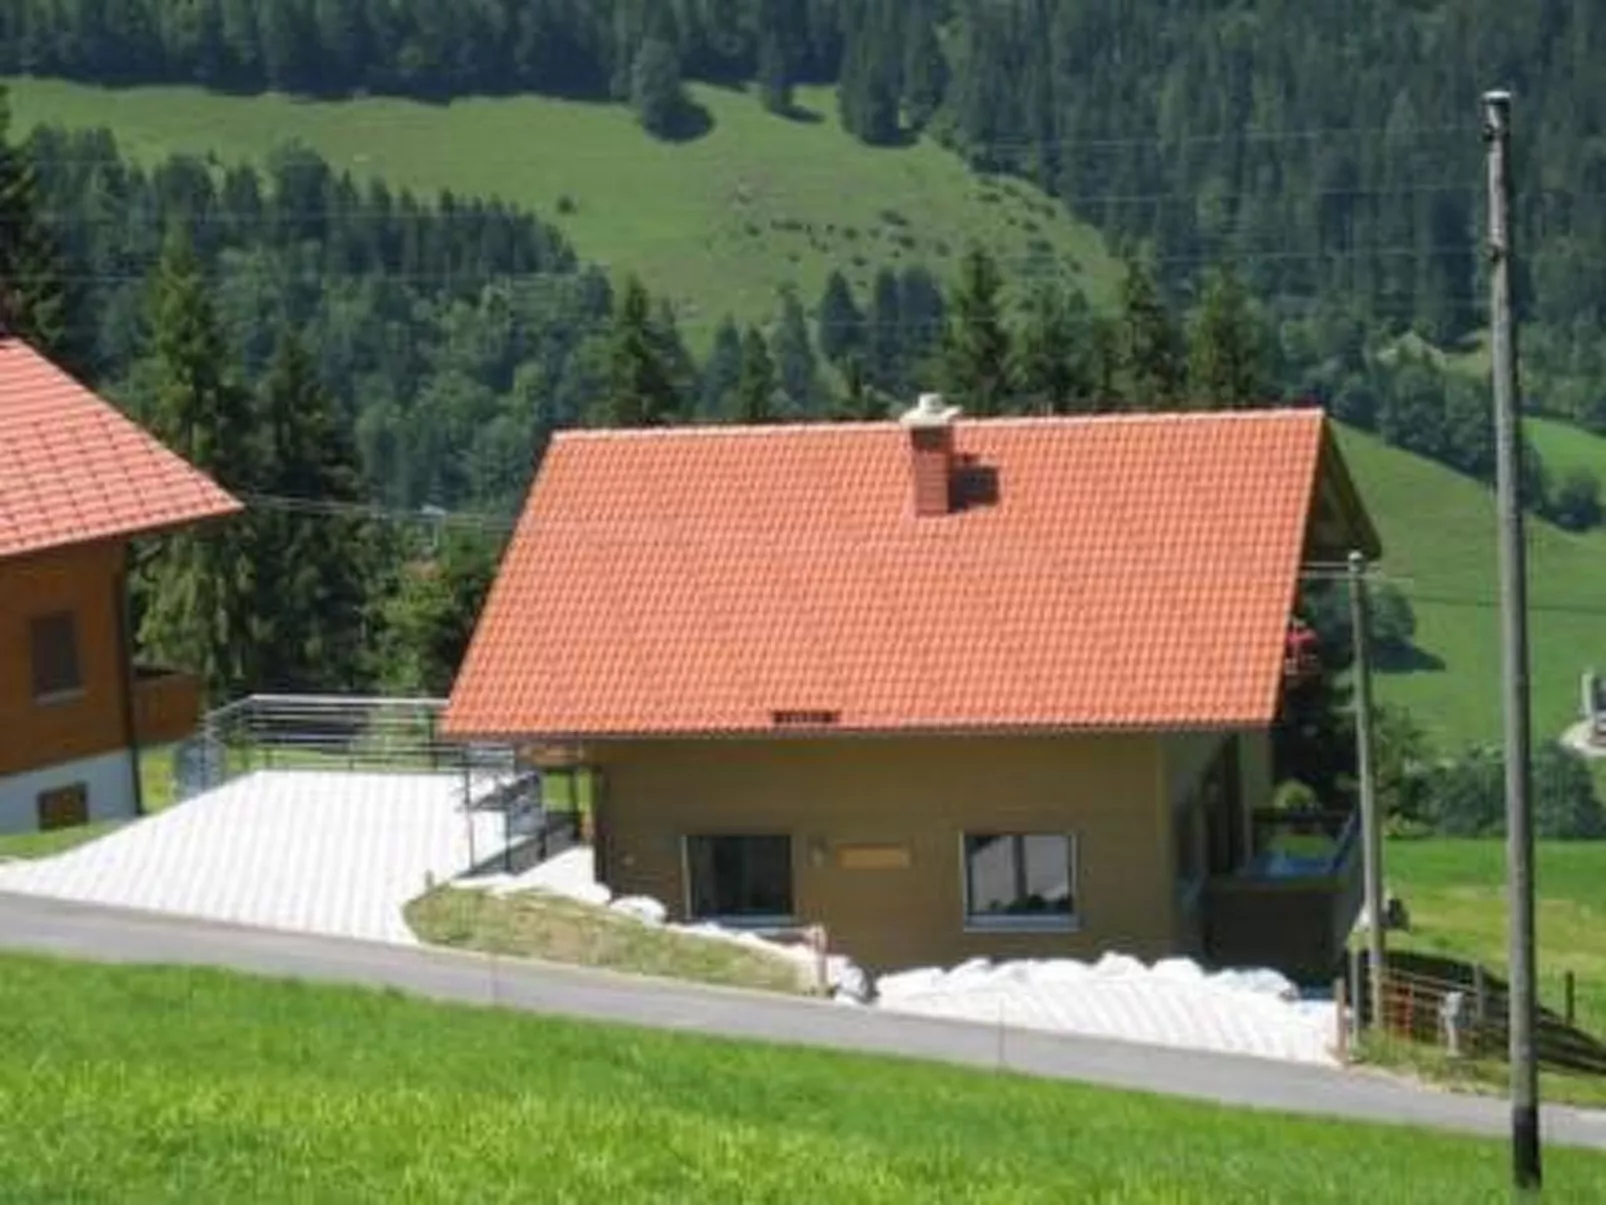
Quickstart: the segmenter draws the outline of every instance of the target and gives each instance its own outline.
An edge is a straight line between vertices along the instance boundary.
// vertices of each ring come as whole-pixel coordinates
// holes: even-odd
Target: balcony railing
[[[1273,967],[1302,982],[1326,983],[1341,965],[1344,948],[1360,907],[1362,891],[1358,845],[1358,813],[1325,811],[1285,812],[1258,811],[1253,814],[1254,856],[1236,872],[1212,878],[1208,885],[1205,922],[1207,950],[1213,962],[1223,965]]]
[[[183,740],[195,731],[200,721],[201,685],[198,675],[155,667],[141,666],[135,669],[133,687],[134,730],[137,741],[143,745],[167,744]]]

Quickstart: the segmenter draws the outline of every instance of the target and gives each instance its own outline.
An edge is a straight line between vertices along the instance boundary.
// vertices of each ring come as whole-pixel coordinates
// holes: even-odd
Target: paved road
[[[1509,1115],[1500,1100],[1445,1094],[1370,1075],[1269,1060],[1012,1030],[961,1022],[882,1014],[875,1010],[448,951],[286,933],[0,893],[0,947],[100,961],[215,965],[256,973],[400,988],[427,997],[668,1029],[925,1059],[1292,1112],[1423,1126],[1503,1136]],[[1606,1149],[1606,1114],[1547,1106],[1543,1132],[1547,1142]]]

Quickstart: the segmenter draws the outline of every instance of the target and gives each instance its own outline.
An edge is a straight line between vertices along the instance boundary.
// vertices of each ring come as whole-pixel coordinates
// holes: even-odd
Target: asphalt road
[[[658,1028],[945,1062],[1287,1112],[1421,1126],[1499,1137],[1508,1131],[1508,1107],[1498,1099],[1443,1093],[1363,1072],[1348,1072],[1277,1061],[879,1013],[871,1009],[458,952],[294,934],[0,893],[0,948],[105,962],[201,964],[275,976],[392,987],[430,998]],[[1606,1149],[1606,1114],[1546,1105],[1542,1133],[1547,1143]]]

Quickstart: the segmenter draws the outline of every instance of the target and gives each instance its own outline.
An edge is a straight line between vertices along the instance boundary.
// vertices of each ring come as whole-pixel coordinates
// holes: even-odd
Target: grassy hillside
[[[1463,1205],[1508,1199],[1507,1153],[1501,1142],[1245,1112],[1010,1076],[533,1018],[484,1009],[451,1008],[386,994],[238,977],[209,971],[92,966],[0,957],[0,1000],[10,1040],[0,1045],[0,1174],[6,1201],[585,1202],[936,1202],[1307,1203],[1382,1200]],[[1606,1165],[1601,1153],[1558,1150],[1547,1153],[1547,1200],[1597,1200]]]
[[[1502,840],[1390,841],[1385,854],[1385,871],[1389,884],[1401,893],[1411,912],[1411,932],[1389,934],[1391,944],[1475,960],[1503,972],[1507,962],[1506,853]],[[1536,853],[1537,918],[1541,1000],[1551,1008],[1561,1009],[1563,972],[1570,971],[1576,976],[1578,1022],[1593,1033],[1606,1033],[1606,855],[1598,843],[1538,842]]]
[[[443,106],[382,98],[318,104],[279,96],[229,97],[178,86],[115,90],[43,80],[7,79],[18,129],[41,123],[112,128],[127,151],[145,162],[177,151],[255,161],[284,140],[299,140],[351,172],[423,191],[499,197],[531,208],[567,231],[585,259],[638,271],[651,289],[681,301],[686,337],[700,347],[724,312],[759,318],[772,312],[777,286],[794,281],[811,308],[832,266],[846,269],[865,294],[876,266],[921,262],[947,277],[968,240],[980,238],[1003,257],[1010,272],[1076,270],[1094,299],[1108,298],[1115,270],[1096,232],[1065,217],[1056,203],[1026,183],[978,180],[959,159],[929,142],[893,149],[865,148],[839,129],[830,89],[803,90],[798,99],[806,115],[794,120],[767,114],[750,95],[699,86],[691,91],[713,120],[709,133],[691,143],[664,144],[641,132],[627,108],[529,97],[461,100]]]
[[[1555,481],[1571,471],[1585,470],[1606,482],[1606,440],[1575,425],[1550,419],[1524,417],[1524,431],[1541,457],[1548,476]]]
[[[1432,664],[1414,671],[1381,674],[1376,688],[1380,701],[1407,706],[1450,753],[1467,740],[1496,740],[1500,733],[1498,567],[1493,492],[1451,471],[1386,446],[1372,437],[1345,429],[1341,441],[1357,483],[1378,524],[1385,547],[1384,569],[1411,598],[1418,622],[1417,643]],[[1532,684],[1537,738],[1559,734],[1576,715],[1579,673],[1593,662],[1606,666],[1606,530],[1574,536],[1531,517],[1528,523]],[[1571,431],[1575,444],[1592,439],[1606,462],[1606,442]]]

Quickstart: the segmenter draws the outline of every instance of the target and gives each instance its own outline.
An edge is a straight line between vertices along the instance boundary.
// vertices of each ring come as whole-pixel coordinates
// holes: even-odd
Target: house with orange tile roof
[[[199,715],[200,685],[194,675],[135,663],[129,630],[126,586],[129,542],[237,513],[241,503],[22,340],[0,332],[0,832],[28,831],[138,815],[142,809],[138,763],[140,746],[177,740],[193,730]]]
[[[552,441],[480,618],[442,722],[453,739],[512,739],[539,765],[584,765],[595,773],[594,846],[599,876],[616,892],[655,895],[678,917],[766,927],[822,924],[832,945],[875,970],[971,958],[1185,954],[1325,976],[1360,904],[1353,817],[1309,816],[1327,843],[1301,861],[1276,848],[1269,733],[1280,712],[1291,616],[1302,568],[1380,547],[1320,410],[968,420],[932,396],[892,423],[562,432]]]

